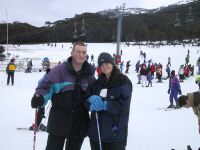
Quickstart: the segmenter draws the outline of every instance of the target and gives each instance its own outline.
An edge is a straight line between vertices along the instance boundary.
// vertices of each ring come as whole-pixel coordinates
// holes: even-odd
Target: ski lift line
[[[49,31],[49,29],[40,29],[40,31],[33,32],[29,32],[22,34],[24,35],[18,35],[21,36],[25,36],[29,35],[36,34],[44,32],[44,30],[47,31]],[[17,35],[15,36],[8,37],[11,39],[17,38],[19,36]],[[64,25],[67,27],[68,27],[72,24],[67,24],[69,25]],[[4,38],[0,38],[1,39],[6,39]]]
[[[46,28],[44,29],[37,29],[40,31],[31,32],[27,32],[23,34],[23,35],[27,35],[31,34],[32,35],[34,33],[38,33],[43,32],[45,31],[43,30],[48,31],[50,30]],[[66,24],[68,25],[63,25],[63,27],[68,27],[72,25],[70,24]],[[17,35],[15,36],[10,36],[10,38],[15,37],[15,39]],[[20,36],[22,36],[22,35],[21,33]],[[2,38],[0,38],[0,39],[4,39]]]
[[[47,31],[49,31],[49,29],[45,29],[47,28],[43,29],[37,29],[40,31],[30,32],[23,33],[23,35],[22,34],[13,36],[10,36],[9,39],[12,39],[19,38],[19,37],[32,35],[40,33]],[[64,27],[68,27],[72,26],[72,23],[68,24],[62,26]],[[6,38],[7,37],[4,37],[0,38],[0,40],[5,40]],[[82,22],[77,22],[80,23]]]

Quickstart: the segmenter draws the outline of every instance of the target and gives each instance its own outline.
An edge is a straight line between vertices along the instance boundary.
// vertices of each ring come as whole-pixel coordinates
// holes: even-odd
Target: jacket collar
[[[78,75],[85,76],[94,75],[95,71],[93,67],[92,69],[92,66],[86,61],[84,62],[80,71],[76,72],[73,67],[72,64],[72,57],[69,57],[67,60],[67,66],[70,72],[75,75],[80,74]]]

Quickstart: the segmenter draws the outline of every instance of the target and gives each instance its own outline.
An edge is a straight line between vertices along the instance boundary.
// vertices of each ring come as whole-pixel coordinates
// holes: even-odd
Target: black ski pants
[[[63,150],[64,144],[65,142],[65,150],[80,150],[83,142],[84,138],[70,138],[60,137],[49,134],[48,137],[47,143],[46,150]]]
[[[102,150],[125,150],[126,148],[126,142],[102,142]],[[95,141],[90,139],[91,150],[100,150],[100,146],[98,141]]]
[[[8,86],[10,82],[10,78],[11,78],[11,82],[13,86],[14,84],[14,72],[9,72],[7,78],[7,84]]]

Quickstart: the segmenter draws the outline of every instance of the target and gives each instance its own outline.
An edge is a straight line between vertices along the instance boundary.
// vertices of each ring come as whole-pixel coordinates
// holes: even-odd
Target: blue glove
[[[96,95],[93,95],[88,98],[88,102],[91,103],[93,101],[101,101],[101,97]]]
[[[89,97],[88,101],[90,104],[90,109],[89,107],[90,111],[100,111],[108,109],[107,108],[107,101],[102,101],[101,97],[99,96],[94,95],[90,97]]]

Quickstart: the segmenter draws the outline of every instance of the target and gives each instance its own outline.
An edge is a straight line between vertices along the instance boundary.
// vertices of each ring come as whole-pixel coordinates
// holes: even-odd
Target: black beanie
[[[100,66],[104,63],[110,63],[114,65],[114,61],[112,57],[109,53],[104,52],[100,54],[98,58],[98,66]]]
[[[175,70],[172,70],[171,72],[171,76],[175,76]]]
[[[179,97],[178,100],[179,106],[182,107],[182,106],[187,104],[186,101],[188,98],[188,96],[184,95],[183,95]]]

